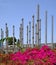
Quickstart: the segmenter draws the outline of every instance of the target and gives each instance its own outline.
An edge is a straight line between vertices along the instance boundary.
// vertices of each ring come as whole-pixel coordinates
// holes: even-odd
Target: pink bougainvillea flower
[[[48,46],[44,45],[45,46],[41,46],[43,47],[39,49],[35,48],[31,48],[25,49],[27,50],[23,53],[22,53],[18,51],[18,52],[14,54],[10,54],[11,58],[11,60],[16,61],[20,61],[18,62],[22,65],[26,65],[24,64],[31,63],[29,64],[35,63],[32,65],[49,65],[47,64],[51,65],[55,65],[56,61],[56,52],[49,48]]]

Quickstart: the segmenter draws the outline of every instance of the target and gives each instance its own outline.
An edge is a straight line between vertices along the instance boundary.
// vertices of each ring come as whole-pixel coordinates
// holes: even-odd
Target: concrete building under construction
[[[20,31],[19,37],[20,43],[22,47],[33,47],[37,46],[40,47],[45,44],[46,45],[51,46],[49,47],[55,48],[56,47],[56,43],[54,43],[54,32],[53,34],[54,30],[54,17],[52,15],[51,18],[52,22],[51,20],[51,27],[52,25],[51,30],[51,43],[48,43],[47,40],[47,29],[48,31],[47,27],[48,19],[47,21],[48,17],[48,13],[49,12],[45,11],[45,29],[44,27],[45,31],[45,43],[42,43],[41,40],[41,23],[42,21],[40,17],[40,5],[38,3],[37,8],[37,14],[36,12],[37,15],[36,22],[35,24],[35,20],[34,16],[35,18],[34,14],[32,17],[32,21],[28,22],[30,23],[26,25],[28,26],[26,27],[27,31],[25,30],[27,34],[26,35],[27,39],[25,40],[27,41],[25,45],[24,42],[24,19],[22,17],[22,22],[21,22],[19,30],[20,30],[19,33]],[[13,47],[15,48],[14,42],[15,43],[14,41],[15,33],[15,26],[13,24]],[[5,24],[6,28],[6,33],[5,31],[6,35],[6,38],[8,37],[8,32],[9,32],[8,28],[7,23]],[[1,39],[2,39],[4,34],[2,28],[1,31]],[[8,51],[8,43],[6,39],[6,50],[7,49]]]

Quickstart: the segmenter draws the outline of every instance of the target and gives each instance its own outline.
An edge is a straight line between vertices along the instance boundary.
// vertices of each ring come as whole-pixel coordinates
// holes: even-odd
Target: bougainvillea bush
[[[53,50],[48,47],[48,46],[45,45],[43,46],[39,49],[35,48],[31,48],[25,49],[27,50],[23,52],[23,53],[19,51],[15,53],[7,54],[4,55],[0,54],[0,65],[56,65],[56,49]]]

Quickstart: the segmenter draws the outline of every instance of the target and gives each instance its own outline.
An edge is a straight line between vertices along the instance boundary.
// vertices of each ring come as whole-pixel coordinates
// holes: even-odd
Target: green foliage
[[[8,44],[11,45],[12,45],[13,41],[13,37],[8,37],[7,40],[8,40]],[[14,36],[14,40],[16,43],[16,38]]]
[[[4,40],[7,40],[9,45],[12,45],[13,41],[13,37],[9,37],[1,39],[0,38],[0,42],[4,42]],[[14,36],[14,40],[16,43],[16,38]]]
[[[25,52],[26,48],[21,48],[20,50],[22,53]]]
[[[0,43],[4,42],[5,38],[1,39],[0,38]]]

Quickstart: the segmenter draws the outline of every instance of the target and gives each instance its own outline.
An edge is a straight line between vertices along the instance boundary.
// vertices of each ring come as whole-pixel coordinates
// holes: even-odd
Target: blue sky
[[[54,18],[54,42],[56,42],[56,29],[55,31],[56,23],[56,0],[0,0],[0,28],[3,28],[4,32],[4,38],[5,36],[5,23],[9,24],[8,25],[9,31],[9,36],[12,36],[12,25],[15,25],[15,37],[18,38],[19,38],[19,28],[21,21],[22,18],[24,18],[24,43],[26,43],[26,26],[28,25],[29,21],[32,21],[32,15],[36,16],[35,17],[35,22],[36,24],[37,10],[37,6],[39,3],[40,7],[40,11],[41,25],[41,42],[45,42],[45,31],[44,26],[45,28],[45,22],[44,24],[45,20],[45,12],[47,9],[48,13],[48,42],[51,42],[51,17],[53,14]]]

